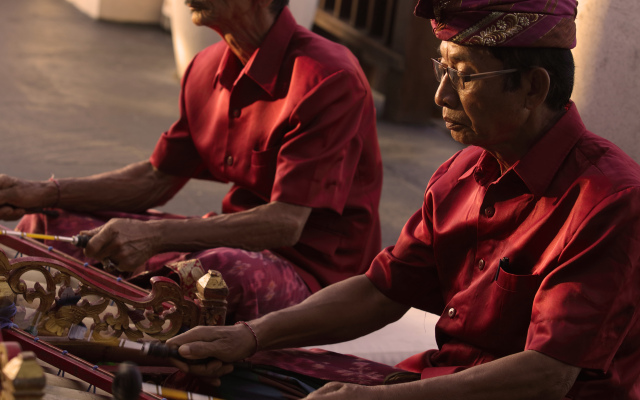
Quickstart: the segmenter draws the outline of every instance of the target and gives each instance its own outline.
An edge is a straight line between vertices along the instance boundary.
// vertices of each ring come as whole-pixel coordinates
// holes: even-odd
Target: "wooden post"
[[[390,121],[403,123],[422,124],[429,122],[432,118],[441,116],[441,112],[434,102],[434,96],[437,89],[437,83],[434,77],[432,65],[430,58],[436,57],[436,49],[440,42],[434,35],[429,20],[413,16],[413,9],[416,1],[401,0],[397,4],[393,47],[402,54],[404,54],[404,71],[390,71],[385,90],[385,102],[383,118]]]

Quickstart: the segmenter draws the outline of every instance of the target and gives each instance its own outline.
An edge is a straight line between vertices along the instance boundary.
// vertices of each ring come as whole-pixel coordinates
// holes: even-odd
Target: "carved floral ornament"
[[[29,322],[39,335],[65,336],[72,326],[80,324],[88,319],[91,323],[91,340],[108,340],[120,337],[124,334],[129,340],[137,340],[146,335],[161,340],[165,340],[175,335],[184,326],[191,327],[198,325],[201,312],[197,304],[184,298],[181,290],[175,282],[167,279],[160,279],[153,282],[151,293],[144,297],[134,298],[130,296],[115,294],[109,283],[100,283],[84,278],[81,272],[72,267],[51,259],[36,257],[27,257],[11,260],[0,250],[0,276],[4,276],[12,292],[27,306],[36,307],[33,317]],[[36,282],[22,279],[26,276],[39,276]]]
[[[477,35],[470,38],[468,43],[473,45],[490,46],[496,46],[510,39],[535,22],[542,16],[541,14],[525,13],[512,13],[510,14],[506,14],[500,19],[496,21],[490,26],[482,31]]]

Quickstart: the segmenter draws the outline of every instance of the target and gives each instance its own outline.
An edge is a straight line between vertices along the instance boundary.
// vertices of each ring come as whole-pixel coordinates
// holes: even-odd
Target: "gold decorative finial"
[[[35,354],[30,351],[25,351],[12,359],[5,365],[3,369],[2,391],[1,400],[40,400],[43,396],[43,390],[46,384],[46,380],[43,369],[37,362]]]
[[[201,314],[200,325],[206,325],[210,326],[217,325],[224,325],[225,321],[227,303],[226,299],[228,295],[229,290],[220,272],[214,270],[210,270],[197,281],[197,301],[202,307],[204,312]]]
[[[197,291],[202,297],[206,299],[225,298],[228,294],[228,288],[220,272],[214,270],[210,270],[198,280],[197,285]]]

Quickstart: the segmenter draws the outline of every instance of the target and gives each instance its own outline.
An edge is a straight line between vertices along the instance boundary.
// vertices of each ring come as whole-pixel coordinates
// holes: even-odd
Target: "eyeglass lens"
[[[458,88],[459,78],[458,71],[454,69],[448,67],[435,60],[432,60],[435,74],[437,82],[441,82],[445,74],[448,73],[451,82],[454,88]]]

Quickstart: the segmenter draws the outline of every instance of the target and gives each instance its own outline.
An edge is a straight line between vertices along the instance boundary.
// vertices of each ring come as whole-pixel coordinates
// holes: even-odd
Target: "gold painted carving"
[[[472,45],[491,46],[496,46],[508,40],[536,21],[542,16],[541,14],[523,13],[511,13],[498,20],[486,29],[471,38],[468,43]]]
[[[202,311],[196,303],[184,297],[180,288],[175,282],[165,278],[152,278],[152,291],[146,296],[138,298],[118,294],[108,288],[116,284],[116,278],[108,275],[100,282],[89,281],[78,269],[61,263],[55,260],[36,257],[25,257],[9,261],[3,251],[0,251],[0,277],[4,277],[12,291],[21,300],[35,308],[34,316],[31,321],[32,327],[40,335],[50,335],[63,336],[68,334],[71,328],[90,320],[91,340],[111,340],[124,335],[130,340],[137,340],[146,335],[159,340],[165,340],[176,335],[182,327],[189,328],[196,326],[200,320]],[[36,281],[24,281],[25,274],[42,276]]]

